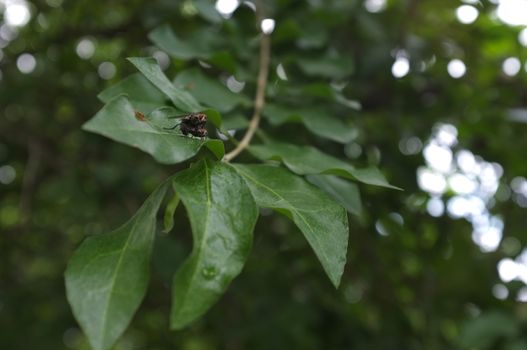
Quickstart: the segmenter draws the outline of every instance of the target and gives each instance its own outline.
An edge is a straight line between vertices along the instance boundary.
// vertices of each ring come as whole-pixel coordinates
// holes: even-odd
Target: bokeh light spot
[[[239,5],[239,1],[237,0],[218,0],[215,5],[216,10],[223,16],[227,18],[231,16],[234,11],[236,10]]]
[[[527,28],[525,28],[521,30],[518,36],[518,40],[521,45],[527,47]]]
[[[159,51],[155,51],[152,55],[156,60],[158,64],[162,70],[166,70],[169,67],[170,63],[170,58],[166,52],[157,50]]]
[[[24,53],[18,57],[16,62],[18,70],[24,74],[27,74],[32,73],[36,66],[36,60],[33,55],[26,53]]]
[[[500,20],[510,25],[527,25],[527,0],[500,0],[497,10],[497,15]]]
[[[503,72],[507,75],[510,76],[514,76],[518,74],[521,68],[521,63],[519,59],[515,57],[509,57],[503,61],[502,68]]]
[[[280,64],[277,65],[276,69],[276,73],[278,77],[282,80],[288,80],[287,75],[283,66],[281,62]]]
[[[268,18],[261,20],[261,29],[263,33],[267,34],[271,34],[274,30],[275,26],[275,21],[272,19]]]
[[[448,73],[451,77],[456,79],[460,78],[465,75],[466,71],[466,67],[463,61],[462,61],[458,59],[453,59],[448,63],[447,68]]]
[[[20,27],[26,25],[29,21],[31,16],[28,7],[26,3],[22,1],[17,1],[15,2],[10,2],[5,4],[6,7],[4,13],[4,20],[8,25],[16,27]]]
[[[229,77],[226,82],[226,84],[229,89],[230,90],[235,93],[239,93],[240,92],[244,89],[245,85],[245,82],[238,81],[234,76],[229,76]]]
[[[509,292],[506,286],[502,284],[497,284],[493,286],[492,291],[493,295],[498,299],[500,300],[504,300],[508,297],[509,293]]]
[[[14,168],[9,165],[5,165],[0,167],[0,183],[7,185],[14,181],[16,177],[16,172]]]
[[[459,6],[456,10],[456,16],[459,21],[460,22],[464,24],[470,24],[474,22],[477,18],[479,14],[479,12],[475,7],[468,5],[461,5],[463,6]]]
[[[420,188],[424,191],[434,194],[441,194],[445,192],[447,187],[447,183],[445,177],[441,174],[431,170],[425,167],[420,167],[418,170],[418,184]]]
[[[421,141],[418,137],[414,136],[406,138],[400,140],[399,145],[399,149],[403,155],[413,155],[418,154],[421,150],[423,146],[422,142]]]
[[[437,197],[433,197],[428,200],[427,205],[427,211],[431,216],[435,217],[439,217],[443,215],[444,211],[444,204],[442,200]]]
[[[95,47],[94,43],[91,39],[85,38],[81,40],[77,44],[76,48],[76,52],[79,57],[86,60],[92,57],[95,51]]]
[[[386,0],[367,0],[364,2],[364,6],[367,11],[372,13],[376,13],[380,12],[386,8]]]
[[[101,78],[107,80],[111,79],[115,76],[116,72],[116,68],[114,64],[110,62],[104,62],[99,65],[98,69],[98,73]]]
[[[401,78],[405,76],[409,73],[410,68],[410,64],[408,58],[404,57],[398,57],[393,64],[391,69],[392,73],[393,76],[397,78]]]

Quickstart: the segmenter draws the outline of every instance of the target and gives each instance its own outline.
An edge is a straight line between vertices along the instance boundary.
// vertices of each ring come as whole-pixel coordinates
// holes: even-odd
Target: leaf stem
[[[230,161],[240,154],[244,149],[248,147],[259,125],[262,110],[265,103],[265,90],[266,90],[268,74],[270,58],[270,35],[262,32],[260,42],[259,65],[259,69],[253,114],[247,130],[244,136],[235,148],[224,156],[223,160],[226,162]],[[259,26],[261,22],[261,17],[259,17],[258,24]]]

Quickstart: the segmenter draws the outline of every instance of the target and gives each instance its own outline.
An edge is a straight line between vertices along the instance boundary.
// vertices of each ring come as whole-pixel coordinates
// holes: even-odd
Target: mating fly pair
[[[190,135],[202,138],[207,137],[208,133],[206,129],[207,117],[204,113],[191,113],[181,118],[177,124],[172,127],[164,128],[166,130],[172,130],[179,126],[181,131],[184,136]],[[139,112],[135,113],[137,119],[143,121],[145,120],[145,115]]]

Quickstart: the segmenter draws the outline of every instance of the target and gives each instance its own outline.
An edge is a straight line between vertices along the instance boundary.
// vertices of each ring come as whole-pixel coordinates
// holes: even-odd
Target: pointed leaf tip
[[[258,205],[266,208],[270,208],[287,215],[296,225],[304,235],[318,258],[331,281],[337,289],[339,285],[346,261],[349,230],[346,210],[331,199],[323,192],[300,177],[283,168],[264,165],[247,165],[235,164],[235,168],[244,179],[249,187]]]
[[[174,278],[172,293],[172,308],[170,322],[172,329],[181,329],[194,321],[205,313],[223,294],[232,280],[241,272],[251,248],[253,230],[258,214],[256,205],[244,181],[231,166],[224,163],[204,160],[175,176],[174,187],[186,208],[191,224],[194,242],[193,252],[177,272]]]
[[[169,182],[165,182],[153,192],[133,217],[125,224],[111,233],[98,235],[87,238],[75,252],[68,265],[65,275],[66,293],[74,315],[86,335],[91,346],[96,350],[105,350],[111,348],[127,327],[145,295],[149,278],[150,259],[154,238],[156,222],[156,214],[163,199]]]

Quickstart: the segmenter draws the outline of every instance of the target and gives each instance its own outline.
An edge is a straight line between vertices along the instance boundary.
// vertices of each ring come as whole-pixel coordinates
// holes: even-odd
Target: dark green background
[[[485,0],[475,5],[481,13],[474,24],[460,24],[454,13],[461,1],[391,0],[383,11],[370,14],[359,0],[305,1],[279,0],[265,2],[266,15],[277,20],[272,39],[272,61],[268,95],[271,100],[289,104],[294,108],[317,105],[329,114],[338,111],[357,133],[347,146],[313,136],[300,124],[273,126],[264,120],[263,129],[278,140],[314,145],[338,157],[348,155],[355,166],[376,165],[402,192],[361,185],[363,215],[350,217],[349,260],[339,289],[335,291],[300,232],[288,221],[279,215],[261,215],[256,228],[253,251],[244,270],[217,305],[200,321],[184,331],[168,332],[171,276],[191,248],[191,237],[184,209],[176,211],[176,230],[168,236],[160,234],[155,247],[152,280],[144,303],[116,349],[527,349],[527,306],[515,299],[524,284],[518,280],[506,284],[510,295],[502,301],[491,292],[500,281],[496,266],[503,257],[516,258],[527,242],[526,199],[516,194],[499,197],[489,212],[500,216],[505,224],[502,243],[496,251],[483,253],[471,239],[472,225],[463,219],[430,216],[425,209],[428,195],[417,187],[416,170],[425,163],[422,154],[404,155],[399,142],[415,136],[425,145],[437,123],[450,123],[458,129],[458,149],[466,149],[504,168],[499,193],[510,193],[510,180],[527,174],[527,124],[510,119],[509,109],[527,107],[526,73],[523,69],[513,78],[503,74],[502,61],[511,56],[527,60],[527,49],[518,42],[519,27],[507,26],[494,18],[495,5]],[[68,258],[86,235],[110,231],[130,217],[159,182],[186,165],[161,166],[144,153],[79,129],[102,105],[96,94],[135,71],[124,57],[152,55],[157,50],[147,38],[150,30],[167,23],[193,47],[205,47],[215,54],[228,49],[233,60],[218,58],[226,79],[229,69],[240,80],[247,81],[246,93],[252,96],[258,61],[254,12],[242,5],[229,20],[222,20],[207,1],[124,1],[30,1],[31,19],[3,49],[0,61],[0,165],[15,168],[15,181],[0,185],[0,349],[85,349],[89,348],[73,318],[65,297],[63,275]],[[330,81],[347,83],[342,94],[361,103],[362,110],[327,110],[326,89]],[[410,58],[411,72],[399,80],[390,74],[396,50],[405,49]],[[21,53],[32,53],[38,62],[34,72],[22,75],[15,63]],[[198,60],[172,58],[166,73],[170,77],[183,68],[200,67]],[[461,58],[468,68],[461,79],[450,78],[446,67],[451,58]],[[95,54],[85,61],[76,54],[76,45],[85,37],[95,42]],[[116,75],[107,81],[98,76],[99,65],[109,61],[116,66]],[[281,82],[274,70],[282,62],[290,80]],[[435,63],[422,72],[419,66],[434,57]],[[241,109],[235,113],[249,117],[250,109]],[[381,223],[387,236],[378,232]],[[252,160],[245,154],[240,160]]]

